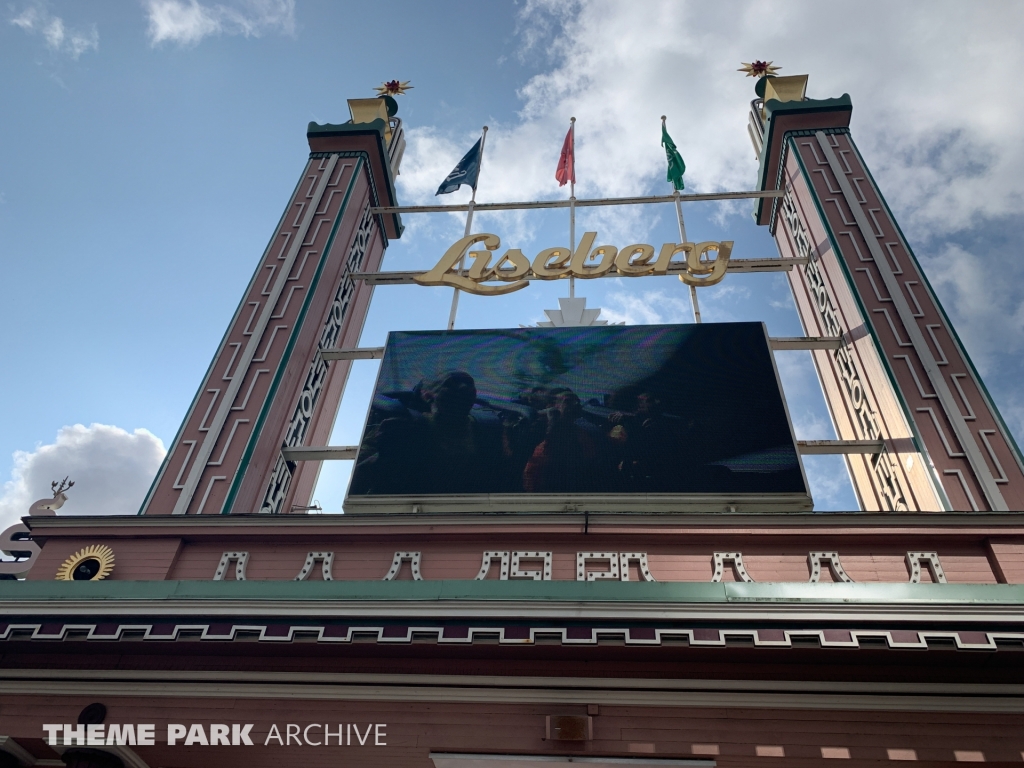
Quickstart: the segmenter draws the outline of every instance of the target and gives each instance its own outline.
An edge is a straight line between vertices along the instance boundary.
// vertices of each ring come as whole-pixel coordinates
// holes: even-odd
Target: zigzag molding
[[[12,623],[0,625],[0,641],[54,641],[75,640],[104,641],[162,641],[195,640],[214,641],[257,640],[263,642],[315,641],[321,643],[348,643],[373,640],[382,644],[433,642],[440,644],[470,644],[497,640],[501,644],[529,645],[556,640],[563,645],[575,646],[614,642],[629,646],[685,645],[710,648],[747,647],[781,649],[804,648],[813,643],[823,649],[944,649],[997,651],[1001,647],[1024,648],[1024,632],[941,631],[923,630],[770,629],[542,626],[522,626],[378,625],[322,625],[202,623],[163,624]]]

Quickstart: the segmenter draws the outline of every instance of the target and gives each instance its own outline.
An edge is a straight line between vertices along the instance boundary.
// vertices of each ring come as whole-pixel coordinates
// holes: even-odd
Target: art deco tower
[[[403,228],[398,215],[372,215],[371,206],[396,205],[394,184],[405,143],[395,100],[388,98],[349,100],[353,120],[341,125],[308,124],[309,158],[142,508],[142,514],[211,514],[237,512],[285,513],[308,505],[320,464],[295,462],[287,449],[327,443],[351,363],[347,360],[326,361],[320,350],[357,344],[373,288],[351,278],[354,272],[377,270],[389,240],[400,236]]]
[[[758,81],[758,98],[752,102],[748,129],[759,159],[759,189],[787,191],[781,199],[758,201],[756,221],[771,228],[782,257],[806,260],[789,273],[798,311],[808,336],[842,337],[836,348],[814,350],[814,359],[839,439],[884,441],[879,453],[846,456],[861,509],[887,511],[1000,511],[1024,509],[1024,466],[1020,453],[855,144],[849,128],[852,106],[849,96],[822,100],[805,98],[807,75],[791,77],[765,77]]]

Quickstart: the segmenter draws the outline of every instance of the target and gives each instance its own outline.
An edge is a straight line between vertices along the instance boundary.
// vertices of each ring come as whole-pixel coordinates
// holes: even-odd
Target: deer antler
[[[68,475],[62,481],[53,481],[51,484],[51,488],[54,498],[75,485],[74,481],[68,481]]]

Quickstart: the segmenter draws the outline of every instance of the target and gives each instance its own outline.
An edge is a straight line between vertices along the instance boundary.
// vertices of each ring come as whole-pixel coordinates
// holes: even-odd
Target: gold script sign
[[[473,234],[456,241],[430,271],[414,276],[416,283],[430,286],[449,285],[477,295],[502,295],[524,288],[529,278],[550,280],[572,276],[585,279],[614,275],[626,276],[667,275],[670,267],[685,267],[685,271],[679,271],[679,279],[688,285],[705,286],[717,284],[725,275],[734,241],[690,243],[665,243],[655,259],[655,248],[648,244],[631,244],[620,249],[610,245],[594,246],[597,232],[585,232],[575,252],[566,247],[545,248],[531,261],[518,249],[509,249],[492,265],[493,254],[500,246],[500,238],[492,233]],[[468,251],[472,263],[467,271],[458,269]],[[479,243],[485,250],[468,250]],[[685,254],[681,260],[672,261],[677,254]],[[505,284],[485,284],[489,281],[498,281]],[[714,251],[715,259],[709,256]]]

